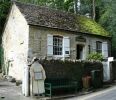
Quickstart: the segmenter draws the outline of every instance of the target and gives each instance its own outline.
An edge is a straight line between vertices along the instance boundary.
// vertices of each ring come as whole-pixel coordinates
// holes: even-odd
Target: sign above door
[[[74,39],[77,41],[82,42],[86,42],[86,39],[82,36],[78,36]]]

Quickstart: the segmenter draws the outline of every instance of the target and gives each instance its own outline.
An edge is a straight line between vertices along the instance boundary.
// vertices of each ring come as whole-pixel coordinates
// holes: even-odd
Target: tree
[[[95,7],[96,9],[95,4],[95,0],[92,0],[92,13],[93,11],[92,17],[94,21],[95,19],[96,15],[96,11]]]
[[[80,7],[81,3],[80,0],[74,0],[74,11],[76,14],[80,12]]]
[[[113,53],[112,51],[112,56],[115,56],[116,59],[116,52],[115,54],[116,50],[116,44],[115,46],[116,42],[116,27],[115,29],[116,25],[116,10],[115,9],[116,5],[116,1],[114,0],[102,0],[101,5],[99,7],[100,11],[99,9],[100,13],[100,16],[98,21],[109,33],[110,31],[110,33],[112,37],[112,49]]]
[[[67,11],[71,11],[74,12],[73,9],[74,11],[73,4],[74,6],[73,1],[74,0],[17,0],[22,2],[36,4],[37,5],[48,6],[52,8],[63,10]]]
[[[0,1],[0,34],[2,33],[3,30],[3,28],[8,12],[10,6],[10,0],[2,0]],[[1,37],[1,35],[0,36]],[[0,40],[0,41],[2,41]],[[0,38],[1,39],[1,38]]]

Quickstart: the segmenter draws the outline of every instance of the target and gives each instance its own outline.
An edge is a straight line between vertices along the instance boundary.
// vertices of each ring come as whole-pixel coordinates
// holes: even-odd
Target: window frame
[[[58,57],[62,57],[63,55],[63,36],[57,35],[53,35],[53,56]],[[59,50],[60,51],[55,51],[55,49]],[[59,53],[59,54],[58,55],[58,53]],[[60,55],[60,53],[61,53],[61,54]]]
[[[102,42],[100,41],[96,41],[96,52],[98,53],[102,53]]]

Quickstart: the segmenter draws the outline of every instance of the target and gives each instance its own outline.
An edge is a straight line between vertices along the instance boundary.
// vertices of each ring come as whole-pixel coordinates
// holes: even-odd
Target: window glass
[[[62,46],[63,42],[63,37],[61,36],[53,36],[53,55],[62,55],[62,51],[63,45]]]
[[[101,53],[102,53],[102,42],[98,41],[96,43],[96,52]]]
[[[90,55],[91,51],[91,47],[92,46],[88,45],[88,52]]]

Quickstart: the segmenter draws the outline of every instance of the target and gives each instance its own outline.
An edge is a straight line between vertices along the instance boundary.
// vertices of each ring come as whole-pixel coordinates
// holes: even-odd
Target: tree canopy
[[[0,34],[1,34],[5,21],[7,16],[10,5],[10,0],[1,0],[0,3]]]

